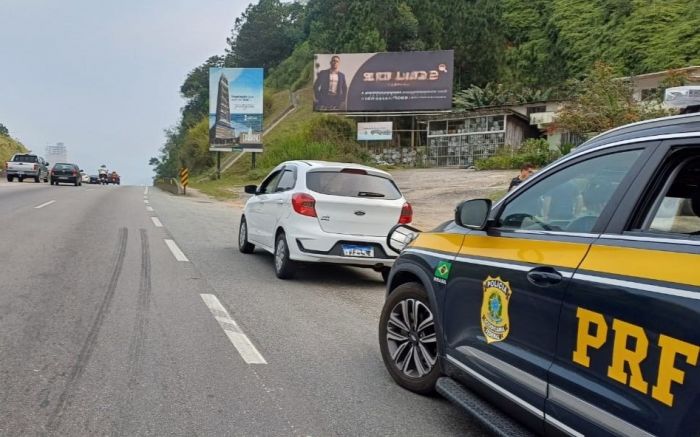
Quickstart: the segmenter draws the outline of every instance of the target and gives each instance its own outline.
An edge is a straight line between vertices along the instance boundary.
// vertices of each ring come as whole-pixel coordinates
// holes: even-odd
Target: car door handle
[[[527,278],[530,283],[536,286],[541,287],[546,287],[553,286],[558,284],[562,281],[563,277],[558,271],[551,267],[538,267],[531,270],[527,273]]]
[[[275,203],[279,205],[282,205],[284,202],[284,200],[277,200]]]

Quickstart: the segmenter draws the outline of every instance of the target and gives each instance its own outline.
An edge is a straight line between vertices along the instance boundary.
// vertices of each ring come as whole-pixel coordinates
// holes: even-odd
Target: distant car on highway
[[[372,268],[382,273],[385,280],[397,254],[387,246],[386,237],[391,228],[398,223],[407,224],[412,221],[412,209],[388,173],[374,168],[355,164],[308,161],[290,161],[278,165],[264,180],[259,187],[251,185],[245,187],[246,192],[253,195],[246,203],[239,230],[239,250],[244,253],[252,253],[256,245],[274,254],[275,274],[282,279],[293,277],[298,262],[312,262],[333,263]]]
[[[81,183],[90,183],[90,176],[85,173],[85,172],[81,170],[80,172],[81,178]]]
[[[99,184],[100,182],[99,175],[90,175],[89,178],[89,184]]]
[[[82,183],[79,166],[71,163],[57,163],[52,168],[50,176],[51,185],[59,185],[59,183],[71,183],[76,186],[80,186]]]
[[[109,175],[108,179],[108,183],[117,184],[115,185],[120,185],[120,178],[119,174],[115,171],[114,171]]]
[[[48,163],[41,157],[35,154],[23,153],[13,155],[11,159],[5,163],[5,170],[7,181],[12,182],[16,177],[20,183],[26,178],[33,178],[37,184],[41,180],[48,182]]]

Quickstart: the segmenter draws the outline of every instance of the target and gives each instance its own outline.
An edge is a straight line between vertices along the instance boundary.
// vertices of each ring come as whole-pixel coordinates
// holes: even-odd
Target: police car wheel
[[[426,293],[422,285],[413,282],[400,285],[388,297],[381,312],[379,331],[380,348],[383,361],[392,378],[401,386],[411,391],[422,394],[430,394],[434,392],[436,382],[440,374],[437,341],[437,337],[432,310]]]

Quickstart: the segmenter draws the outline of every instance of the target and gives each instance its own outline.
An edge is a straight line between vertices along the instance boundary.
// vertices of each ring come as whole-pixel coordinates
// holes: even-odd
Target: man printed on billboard
[[[329,69],[319,71],[314,86],[314,97],[315,109],[320,110],[345,110],[346,106],[347,90],[347,85],[345,75],[339,71],[340,57],[334,54],[331,59]]]

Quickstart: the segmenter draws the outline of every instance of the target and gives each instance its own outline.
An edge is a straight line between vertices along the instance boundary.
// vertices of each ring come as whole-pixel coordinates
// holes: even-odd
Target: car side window
[[[282,173],[281,169],[270,174],[261,184],[258,190],[258,194],[267,194],[272,193],[276,189],[277,185]]]
[[[498,220],[498,227],[509,229],[558,231],[581,233],[591,232],[600,215],[623,179],[628,173],[641,153],[641,150],[629,150],[596,157],[574,164],[540,180],[528,187],[514,199],[506,205]]]
[[[285,168],[285,169],[280,178],[275,191],[278,192],[286,191],[294,188],[296,184],[296,176],[297,172],[292,168]]]
[[[675,162],[669,178],[656,194],[645,217],[641,228],[642,232],[679,234],[683,236],[700,236],[700,151],[696,151],[695,155]]]

